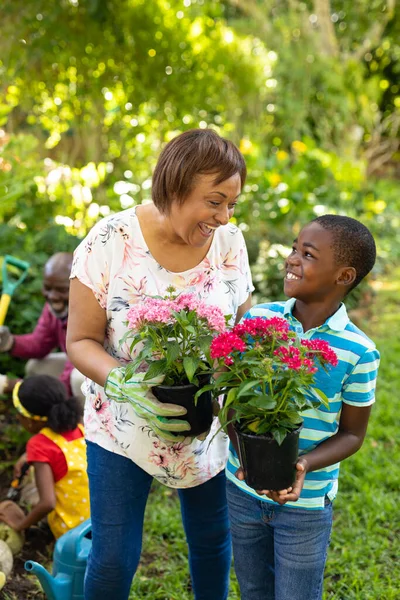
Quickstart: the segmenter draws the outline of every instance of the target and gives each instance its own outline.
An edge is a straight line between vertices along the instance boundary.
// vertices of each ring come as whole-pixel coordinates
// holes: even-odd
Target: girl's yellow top
[[[66,475],[61,479],[55,483],[56,507],[48,516],[48,523],[55,537],[58,538],[69,530],[75,527],[90,517],[89,491],[87,471],[86,452],[86,446],[84,437],[74,440],[68,441],[60,434],[56,433],[47,427],[39,432],[51,440],[60,448],[64,455],[67,463],[68,470]],[[78,425],[79,429],[84,433],[83,425]]]

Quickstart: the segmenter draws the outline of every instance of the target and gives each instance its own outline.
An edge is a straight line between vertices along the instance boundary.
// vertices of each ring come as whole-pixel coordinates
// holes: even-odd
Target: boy
[[[375,242],[369,230],[355,219],[336,215],[324,215],[313,220],[302,229],[285,264],[284,294],[290,298],[287,302],[262,303],[251,309],[243,318],[280,316],[285,318],[302,339],[325,339],[337,354],[340,363],[327,374],[322,369],[316,373],[315,387],[325,392],[329,400],[329,409],[310,410],[304,413],[304,423],[300,436],[296,480],[290,489],[278,491],[261,490],[257,492],[245,484],[242,470],[232,444],[227,468],[228,484],[227,491],[232,533],[235,567],[243,600],[318,600],[322,598],[323,576],[332,523],[332,502],[337,492],[340,461],[355,453],[362,446],[374,397],[379,355],[373,342],[349,320],[342,300],[373,268],[376,256]]]

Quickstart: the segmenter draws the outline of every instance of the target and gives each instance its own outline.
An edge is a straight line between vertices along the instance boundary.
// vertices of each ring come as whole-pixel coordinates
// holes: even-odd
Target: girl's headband
[[[32,420],[46,422],[48,419],[48,417],[44,416],[35,415],[29,412],[21,403],[18,394],[19,389],[23,381],[18,381],[14,387],[13,392],[13,402],[14,406],[19,413],[23,416]]]

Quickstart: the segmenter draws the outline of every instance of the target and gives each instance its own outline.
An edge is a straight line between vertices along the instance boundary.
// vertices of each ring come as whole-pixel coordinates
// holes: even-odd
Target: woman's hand
[[[184,415],[188,412],[184,407],[173,404],[160,402],[152,393],[151,387],[162,383],[163,377],[160,377],[143,381],[145,373],[137,373],[128,379],[126,379],[126,367],[118,367],[111,370],[107,377],[104,388],[105,394],[112,400],[118,402],[129,402],[137,415],[147,421],[152,430],[161,438],[168,441],[177,442],[182,441],[186,438],[178,433],[190,430],[190,425],[187,421],[175,418]]]

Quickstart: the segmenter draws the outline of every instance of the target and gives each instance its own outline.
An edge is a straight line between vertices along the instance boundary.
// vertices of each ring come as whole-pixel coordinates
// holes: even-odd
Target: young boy
[[[329,409],[310,410],[304,413],[304,423],[300,436],[296,480],[291,488],[277,492],[265,490],[256,491],[247,486],[232,443],[227,467],[228,485],[227,491],[233,542],[235,568],[243,600],[318,600],[322,598],[323,576],[332,523],[332,504],[337,492],[340,461],[355,453],[362,445],[374,399],[379,355],[373,342],[349,320],[342,300],[373,268],[376,256],[374,239],[368,229],[355,219],[334,215],[324,215],[313,220],[302,229],[285,264],[284,294],[290,298],[287,302],[276,302],[256,305],[243,318],[280,316],[287,319],[291,327],[303,339],[325,339],[337,354],[340,363],[327,374],[321,369],[316,375],[315,386],[325,392],[329,400]]]

